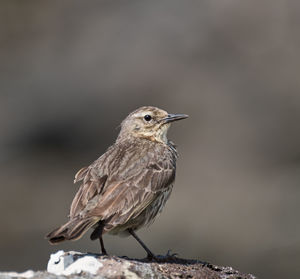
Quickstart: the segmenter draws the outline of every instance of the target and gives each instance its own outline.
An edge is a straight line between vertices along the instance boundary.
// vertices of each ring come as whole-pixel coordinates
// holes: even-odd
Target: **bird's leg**
[[[150,251],[150,250],[142,241],[136,234],[132,229],[128,229],[128,231],[139,243],[144,249],[147,253],[147,258],[150,260],[154,259],[157,260],[156,256]]]
[[[99,239],[101,247],[102,254],[107,255],[107,252],[104,246],[104,244],[103,239],[101,234],[99,237]]]
[[[105,225],[103,221],[99,221],[96,228],[95,228],[90,237],[91,240],[96,240],[98,238],[100,242],[101,248],[101,250],[102,254],[107,255],[107,252],[104,246],[103,238],[102,237],[104,226]]]

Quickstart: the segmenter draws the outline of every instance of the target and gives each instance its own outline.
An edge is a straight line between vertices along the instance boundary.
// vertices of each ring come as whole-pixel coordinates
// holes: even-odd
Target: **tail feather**
[[[46,237],[52,245],[53,244],[54,244],[62,242],[66,240],[76,240],[82,237],[85,232],[99,221],[99,219],[95,218],[91,218],[79,219],[75,219],[71,220],[65,224],[46,235]]]

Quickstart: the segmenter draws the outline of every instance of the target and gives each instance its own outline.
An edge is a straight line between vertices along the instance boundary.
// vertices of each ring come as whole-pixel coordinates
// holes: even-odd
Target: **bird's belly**
[[[118,234],[121,236],[128,236],[129,234],[126,230],[130,228],[134,230],[137,230],[144,226],[152,224],[154,221],[156,216],[160,214],[170,196],[173,186],[174,185],[170,185],[166,190],[161,192],[153,202],[147,207],[143,210],[141,214],[134,218],[128,220],[125,224],[121,224],[116,226],[107,233],[112,234]]]

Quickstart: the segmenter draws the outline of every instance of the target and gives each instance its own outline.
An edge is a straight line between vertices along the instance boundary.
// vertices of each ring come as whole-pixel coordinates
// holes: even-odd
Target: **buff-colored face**
[[[161,109],[154,107],[142,107],[133,112],[122,122],[122,126],[121,133],[129,133],[134,136],[139,137],[146,138],[153,141],[163,142],[167,142],[167,132],[171,122],[182,119],[183,119],[189,116],[182,114],[169,114],[165,111]]]

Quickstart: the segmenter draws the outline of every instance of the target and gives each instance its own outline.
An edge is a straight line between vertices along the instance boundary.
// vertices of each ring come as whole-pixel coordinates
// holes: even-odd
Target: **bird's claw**
[[[166,256],[164,257],[171,258],[176,258],[178,255],[178,253],[171,253],[172,250],[170,248],[167,252]]]
[[[152,254],[148,254],[147,256],[147,260],[151,261],[155,261],[159,263],[162,263],[172,261],[176,261],[177,259],[178,254],[176,253],[171,253],[171,250],[168,250],[167,254],[164,256],[158,255],[160,256],[156,256]]]
[[[155,260],[153,261],[159,262],[159,258],[153,254],[148,254],[147,256],[147,260],[151,261]]]

